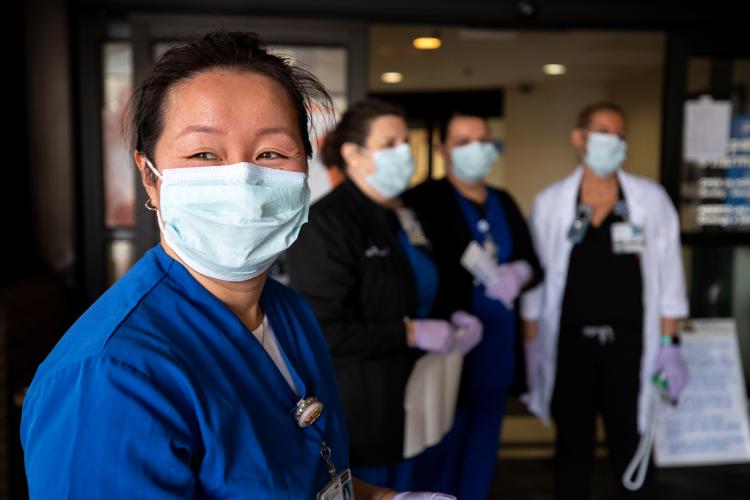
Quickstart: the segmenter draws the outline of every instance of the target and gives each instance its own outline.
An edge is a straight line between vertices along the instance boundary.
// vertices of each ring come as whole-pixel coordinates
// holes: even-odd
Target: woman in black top
[[[380,101],[364,101],[351,107],[327,141],[324,150],[324,163],[343,167],[348,179],[311,208],[309,221],[288,254],[290,284],[309,300],[326,336],[333,356],[338,382],[350,429],[350,458],[354,474],[376,484],[402,489],[433,489],[434,474],[422,467],[419,456],[403,462],[404,436],[404,399],[406,383],[416,359],[422,350],[446,353],[457,347],[466,353],[481,339],[481,325],[477,319],[466,313],[449,314],[450,320],[429,319],[438,286],[437,271],[431,258],[430,244],[413,213],[402,207],[399,197],[414,172],[403,111],[396,106]],[[467,332],[458,339],[458,329]]]

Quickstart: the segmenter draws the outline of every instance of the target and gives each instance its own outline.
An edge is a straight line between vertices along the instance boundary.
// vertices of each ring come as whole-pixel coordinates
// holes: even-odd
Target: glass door
[[[750,51],[746,42],[730,33],[720,39],[683,34],[672,34],[668,44],[662,181],[679,209],[692,317],[731,317],[736,320],[746,380],[750,380]]]

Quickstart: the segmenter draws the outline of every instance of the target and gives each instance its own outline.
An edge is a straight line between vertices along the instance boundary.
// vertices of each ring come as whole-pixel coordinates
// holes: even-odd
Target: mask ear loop
[[[145,159],[146,164],[153,173],[157,178],[163,181],[163,177],[156,169],[148,158]],[[158,209],[152,205],[150,198],[143,204],[147,210],[157,212],[158,216]]]
[[[163,181],[163,177],[153,165],[151,161],[147,158],[145,158],[145,161],[147,165],[154,174],[158,179]]]
[[[143,205],[150,211],[156,212],[158,224],[163,233],[164,229],[159,210],[153,206],[149,198]],[[153,165],[151,161],[147,158],[144,159],[147,165],[157,178],[163,181],[163,177]]]

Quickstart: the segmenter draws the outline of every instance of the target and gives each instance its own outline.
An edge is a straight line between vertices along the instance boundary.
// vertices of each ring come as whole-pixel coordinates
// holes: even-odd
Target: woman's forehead
[[[405,121],[402,117],[394,115],[380,115],[371,122],[370,129],[370,134],[386,134],[394,132],[400,132],[406,130],[407,128]]]
[[[617,126],[621,128],[624,127],[624,120],[621,114],[613,110],[605,109],[593,113],[590,120],[590,126],[603,125]]]
[[[460,115],[454,117],[449,121],[447,129],[448,129],[448,135],[454,134],[479,133],[483,133],[487,131],[487,124],[485,119],[479,116],[467,115]]]
[[[257,73],[222,69],[200,73],[172,88],[165,102],[164,115],[164,131],[169,131],[173,134],[178,134],[186,127],[202,126],[215,128],[248,129],[260,127],[286,127],[297,130],[298,126],[298,119],[295,108],[287,91],[277,82],[268,77]]]

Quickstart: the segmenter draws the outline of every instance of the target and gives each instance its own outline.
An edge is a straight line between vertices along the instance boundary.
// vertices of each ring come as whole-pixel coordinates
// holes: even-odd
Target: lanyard
[[[574,246],[575,245],[582,242],[590,226],[593,210],[592,206],[583,203],[579,203],[576,212],[576,217],[568,231],[568,238]],[[629,223],[629,210],[626,201],[620,198],[613,209],[613,213],[622,218],[624,222]]]
[[[496,193],[491,190],[487,189],[486,212],[485,217],[481,216],[475,207],[454,188],[454,190],[473,239],[484,246],[486,250],[493,250],[492,254],[497,262],[505,262],[510,258],[512,249],[512,240],[504,210]]]

